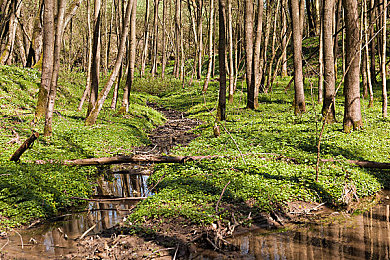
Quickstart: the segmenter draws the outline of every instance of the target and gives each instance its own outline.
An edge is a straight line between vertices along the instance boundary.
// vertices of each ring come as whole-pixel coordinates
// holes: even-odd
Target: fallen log
[[[128,201],[128,202],[132,201],[132,202],[146,199],[146,197],[123,197],[107,198],[103,199],[95,198],[87,199],[89,198],[71,197],[71,199],[81,200],[93,202],[106,203],[120,202],[124,202]]]
[[[26,139],[22,145],[18,148],[12,156],[11,155],[10,161],[14,161],[17,162],[21,156],[27,149],[31,148],[35,140],[38,139],[40,133],[33,131],[32,135]]]
[[[363,168],[367,168],[384,169],[390,169],[390,163],[377,162],[373,161],[369,161],[351,160],[346,160],[347,163],[352,164],[359,166]],[[342,162],[341,160],[329,159],[322,159],[319,161],[324,162]]]
[[[93,158],[70,160],[66,160],[63,162],[65,165],[76,166],[76,165],[81,166],[106,165],[112,164],[131,163],[184,163],[188,161],[200,160],[207,159],[220,158],[224,156],[213,155],[209,156],[171,156],[149,155],[135,155],[131,156],[119,156],[111,157]]]

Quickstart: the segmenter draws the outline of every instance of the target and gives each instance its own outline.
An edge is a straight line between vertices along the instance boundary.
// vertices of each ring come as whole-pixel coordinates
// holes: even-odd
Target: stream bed
[[[241,234],[228,240],[239,248],[240,259],[390,259],[390,191],[382,191],[381,196],[381,202],[361,215],[351,216],[346,214],[342,218],[336,211],[331,214],[335,216],[335,221],[324,223],[297,225],[287,230],[259,230]],[[27,259],[56,259],[61,258],[77,250],[75,238],[79,237],[88,229],[94,225],[93,223],[99,223],[89,234],[95,234],[102,230],[110,227],[122,220],[131,205],[115,204],[89,203],[89,211],[78,213],[72,213],[60,220],[41,225],[35,228],[20,231],[21,237],[17,234],[12,235],[5,250],[9,256]],[[145,183],[147,176],[139,175],[138,187],[143,187],[140,192],[148,192]],[[206,251],[196,253],[196,259],[216,259]],[[123,192],[123,176],[117,181],[112,182],[117,192]],[[0,248],[8,241],[3,238],[0,242]],[[21,245],[22,239],[24,245],[22,250]]]

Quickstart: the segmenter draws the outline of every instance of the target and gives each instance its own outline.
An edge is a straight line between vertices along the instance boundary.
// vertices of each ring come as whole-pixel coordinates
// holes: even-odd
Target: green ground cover
[[[232,207],[216,211],[216,204],[224,187],[230,182],[221,201],[227,205],[233,204],[248,212],[269,212],[283,207],[290,201],[325,202],[336,207],[346,207],[346,190],[356,190],[356,194],[360,197],[372,195],[381,189],[389,187],[390,171],[361,169],[344,162],[348,159],[388,162],[390,157],[389,127],[390,121],[382,119],[379,92],[373,109],[367,109],[367,100],[362,100],[362,112],[364,119],[364,130],[345,134],[342,129],[343,106],[342,89],[336,102],[337,119],[339,123],[326,126],[322,142],[321,158],[333,158],[341,161],[337,163],[321,164],[319,179],[317,183],[315,170],[317,150],[317,142],[321,126],[320,116],[321,106],[316,103],[315,89],[309,89],[315,86],[315,79],[307,79],[306,84],[307,113],[299,116],[294,116],[291,104],[294,94],[292,88],[285,93],[284,89],[290,78],[277,81],[271,94],[260,94],[260,107],[255,111],[245,109],[245,87],[239,82],[234,104],[228,105],[226,122],[219,123],[221,136],[216,139],[213,134],[218,90],[218,82],[213,82],[205,95],[201,91],[201,84],[185,88],[160,98],[160,103],[165,106],[184,111],[191,117],[199,119],[205,123],[195,131],[201,135],[186,147],[179,147],[171,153],[178,155],[222,155],[227,157],[218,159],[190,162],[184,165],[163,165],[156,167],[156,171],[150,179],[150,183],[155,184],[161,179],[156,195],[142,202],[128,220],[131,224],[141,223],[148,219],[172,218],[180,216],[199,224],[210,224],[221,218],[226,222],[232,221],[231,214],[238,208]],[[280,156],[293,159],[280,160]],[[272,158],[266,160],[262,157]],[[241,213],[235,212],[236,216]]]
[[[40,80],[40,74],[37,70],[3,66],[0,69],[0,216],[0,231],[6,228],[28,223],[39,218],[46,218],[54,215],[69,207],[76,206],[76,202],[69,197],[87,197],[92,193],[96,171],[95,167],[88,168],[70,167],[52,164],[38,165],[32,162],[38,160],[58,160],[108,156],[112,156],[116,154],[130,154],[133,147],[150,143],[146,134],[156,126],[162,124],[165,120],[161,114],[146,106],[146,100],[152,101],[157,99],[149,94],[133,94],[131,98],[130,113],[119,116],[116,112],[109,109],[111,99],[107,100],[105,108],[99,117],[98,124],[91,127],[84,127],[85,108],[82,112],[76,112],[77,106],[85,85],[85,76],[81,73],[61,73],[60,78],[55,113],[53,120],[53,138],[40,137],[34,144],[33,148],[24,153],[18,165],[8,160],[21,143],[8,143],[15,137],[15,131],[19,136],[22,143],[30,135],[32,128],[42,134],[43,130],[43,121],[35,126],[31,126],[34,114]]]

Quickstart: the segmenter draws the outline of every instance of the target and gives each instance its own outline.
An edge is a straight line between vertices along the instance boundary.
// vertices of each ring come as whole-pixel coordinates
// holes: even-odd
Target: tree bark
[[[387,0],[383,0],[383,9],[382,7],[383,12],[382,21],[383,19],[382,32],[382,61],[381,65],[382,85],[382,112],[383,118],[387,118],[387,107],[388,103],[387,96],[386,75],[386,41],[387,37],[386,33],[387,15]]]
[[[41,85],[39,89],[38,98],[35,114],[35,120],[40,120],[46,113],[48,97],[52,76],[54,59],[53,55],[55,35],[54,16],[54,10],[55,6],[53,0],[44,0],[43,21],[43,54]]]
[[[31,148],[35,140],[38,139],[40,133],[33,131],[32,135],[26,139],[24,143],[16,150],[12,156],[11,155],[10,161],[13,161],[18,162],[21,156],[27,149]]]
[[[284,50],[287,44],[286,39],[287,41],[287,17],[285,8],[287,7],[287,1],[285,0],[283,0],[283,4],[281,6],[281,21],[282,25],[281,32],[281,49]],[[282,77],[286,77],[288,76],[287,71],[287,54],[288,53],[284,52],[282,54],[282,66],[281,75]]]
[[[225,0],[219,0],[219,59],[220,81],[219,93],[217,113],[217,121],[222,121],[226,120],[226,69],[225,60],[226,38],[225,33],[226,29],[225,22]]]
[[[234,85],[235,73],[234,69],[233,50],[233,35],[232,14],[232,0],[227,0],[228,6],[228,29],[229,33],[228,34],[229,54],[229,103],[232,104],[233,102],[234,90],[235,92]]]
[[[149,4],[149,0],[146,0],[146,6],[144,24],[144,46],[142,54],[140,76],[143,77],[145,73],[146,62],[148,57],[149,39]]]
[[[158,50],[158,16],[159,4],[159,0],[155,0],[154,3],[154,11],[153,36],[153,40],[152,44],[153,44],[152,48],[153,52],[152,63],[151,73],[152,77],[154,77],[157,71]]]
[[[85,124],[88,126],[95,124],[100,111],[101,111],[104,102],[116,78],[117,78],[124,54],[126,45],[126,38],[128,34],[129,30],[130,17],[131,13],[131,9],[133,5],[133,0],[129,0],[127,4],[125,17],[124,20],[124,24],[122,28],[121,38],[116,61],[114,67],[108,80],[101,92],[99,93],[98,98],[94,106],[86,120]]]
[[[245,48],[246,66],[247,100],[247,108],[255,109],[254,90],[254,83],[252,79],[253,75],[253,45],[253,0],[245,0],[244,4],[245,8],[244,15],[245,39]]]
[[[89,102],[87,114],[87,118],[89,116],[92,109],[97,100],[98,96],[99,87],[100,65],[100,55],[101,49],[100,45],[101,45],[100,35],[101,25],[100,27],[101,19],[101,0],[95,0],[94,5],[94,26],[93,41],[92,56],[91,79],[91,89]]]
[[[128,57],[128,70],[127,68],[128,73],[126,83],[126,85],[123,96],[122,107],[121,109],[125,111],[127,113],[129,110],[129,102],[131,90],[133,83],[135,71],[136,49],[137,42],[136,35],[136,14],[137,0],[133,0],[133,5],[131,14],[130,29],[130,47]]]
[[[300,17],[299,0],[290,0],[292,13],[291,12],[292,19],[293,41],[294,66],[294,80],[295,94],[294,107],[294,111],[296,115],[306,112],[305,100],[304,91],[303,74],[302,61],[302,37],[300,25]]]
[[[82,109],[84,103],[87,98],[90,94],[91,90],[91,73],[92,65],[93,45],[93,37],[91,25],[91,20],[90,15],[91,11],[90,4],[90,0],[86,0],[87,10],[87,18],[88,38],[88,57],[87,68],[86,77],[87,75],[86,82],[86,86],[82,96],[78,107],[78,109],[79,113]]]
[[[166,10],[167,0],[162,0],[163,2],[163,13],[162,32],[163,30],[162,37],[162,65],[161,76],[164,80],[165,76],[166,64],[167,60],[166,47],[166,17],[167,19]]]
[[[361,115],[360,92],[360,76],[359,74],[360,70],[359,66],[360,62],[360,47],[359,26],[359,22],[357,2],[353,0],[343,0],[343,5],[345,13],[346,39],[346,73],[344,87],[345,102],[344,107],[344,119],[343,121],[344,131],[348,133],[361,128],[363,124]]]
[[[210,0],[210,9],[209,28],[209,46],[208,69],[206,77],[204,83],[203,88],[203,92],[206,92],[208,87],[208,83],[209,83],[212,71],[213,65],[213,49],[214,43],[213,39],[214,23],[214,0]]]
[[[54,57],[53,62],[53,66],[48,97],[46,112],[45,117],[44,136],[52,136],[52,119],[54,111],[54,107],[56,94],[58,77],[60,65],[60,58],[64,29],[65,23],[64,25],[65,18],[66,4],[66,0],[59,0],[57,10],[58,8],[56,19],[57,24],[56,25],[55,36],[54,49],[51,53]]]
[[[324,0],[323,7],[323,44],[324,66],[324,98],[322,110],[322,114],[324,118],[327,123],[331,123],[335,122],[335,108],[334,104],[335,90],[335,62],[333,50],[333,18],[335,2],[334,0]]]

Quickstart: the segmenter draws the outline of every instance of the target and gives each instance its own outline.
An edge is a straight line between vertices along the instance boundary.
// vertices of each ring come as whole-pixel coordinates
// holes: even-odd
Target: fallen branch
[[[377,162],[373,161],[369,161],[351,160],[346,160],[347,163],[352,164],[365,168],[385,169],[390,169],[390,163]],[[332,159],[322,159],[319,161],[324,162],[344,162],[340,160],[336,160],[331,158]]]
[[[39,137],[39,133],[34,131],[33,131],[32,135],[28,138],[26,140],[15,152],[12,156],[11,155],[10,161],[14,161],[17,162],[21,156],[27,149],[31,148],[35,140]]]
[[[114,202],[132,201],[137,201],[146,199],[146,197],[120,197],[100,199],[99,198],[93,199],[95,198],[90,199],[86,198],[75,197],[71,197],[71,199],[83,200],[87,201],[96,202],[107,202],[105,203]]]

